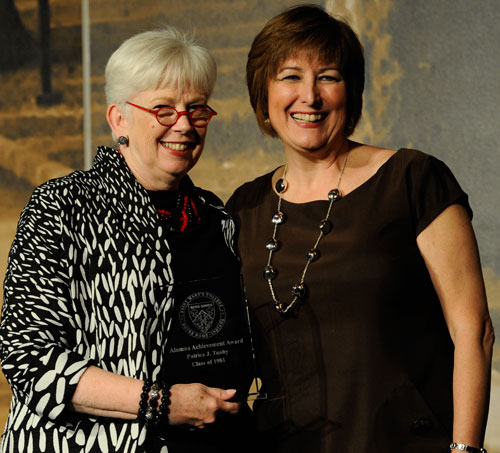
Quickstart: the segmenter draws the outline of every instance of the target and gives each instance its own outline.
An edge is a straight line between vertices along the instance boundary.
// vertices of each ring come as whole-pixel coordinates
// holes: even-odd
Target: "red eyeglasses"
[[[206,127],[212,118],[214,116],[218,113],[208,106],[197,108],[192,111],[184,111],[178,112],[175,108],[166,106],[158,109],[149,109],[132,103],[127,101],[126,103],[130,105],[155,115],[156,118],[159,124],[169,127],[174,125],[182,115],[187,115],[192,125],[196,127]]]

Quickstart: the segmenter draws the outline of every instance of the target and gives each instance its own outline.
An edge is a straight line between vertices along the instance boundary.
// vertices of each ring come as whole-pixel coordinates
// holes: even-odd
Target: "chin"
[[[303,151],[303,152],[310,153],[321,151],[327,149],[329,145],[327,144],[329,143],[307,143],[299,144],[295,147],[297,148]]]

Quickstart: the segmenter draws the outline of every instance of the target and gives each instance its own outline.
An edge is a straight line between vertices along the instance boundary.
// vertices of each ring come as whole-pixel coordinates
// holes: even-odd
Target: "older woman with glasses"
[[[233,451],[232,438],[240,436],[245,417],[235,399],[235,390],[169,380],[167,350],[171,345],[175,283],[216,278],[239,280],[239,261],[233,250],[234,225],[216,196],[194,186],[187,174],[201,156],[209,122],[216,113],[207,104],[217,76],[214,59],[189,36],[171,27],[137,35],[124,42],[112,55],[106,67],[107,120],[117,143],[116,149],[99,146],[93,167],[49,182],[36,189],[23,212],[9,258],[1,325],[1,365],[13,392],[11,408],[2,441],[1,451],[140,452]],[[198,312],[205,324],[210,314]],[[244,389],[247,377],[235,384]]]

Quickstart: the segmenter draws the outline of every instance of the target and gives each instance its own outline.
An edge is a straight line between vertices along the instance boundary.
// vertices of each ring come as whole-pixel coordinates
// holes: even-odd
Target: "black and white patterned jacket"
[[[11,249],[5,282],[0,335],[0,356],[3,371],[13,391],[10,412],[2,440],[1,452],[53,452],[136,452],[144,450],[145,430],[137,423],[86,417],[66,410],[81,376],[88,366],[95,365],[112,372],[140,379],[155,379],[159,373],[167,336],[169,311],[173,302],[167,287],[173,282],[169,244],[158,216],[144,188],[137,182],[120,154],[110,148],[100,147],[91,170],[74,172],[68,176],[50,181],[36,189],[21,215],[16,236]],[[227,246],[233,251],[234,224],[213,193],[194,188],[201,202],[218,210]]]

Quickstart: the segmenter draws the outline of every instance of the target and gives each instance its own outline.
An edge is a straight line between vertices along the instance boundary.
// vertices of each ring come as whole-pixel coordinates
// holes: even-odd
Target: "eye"
[[[196,109],[203,108],[207,108],[207,106],[205,105],[196,104],[194,105],[189,105],[187,109],[190,112],[192,112],[196,110]]]
[[[168,105],[159,104],[161,105],[157,105],[152,108],[152,110],[159,110],[159,109],[167,107],[172,108],[174,108]]]
[[[318,80],[326,82],[339,82],[343,80],[343,78],[339,75],[325,74],[318,76]]]
[[[300,80],[300,76],[295,74],[291,74],[280,77],[280,80],[295,81]]]

